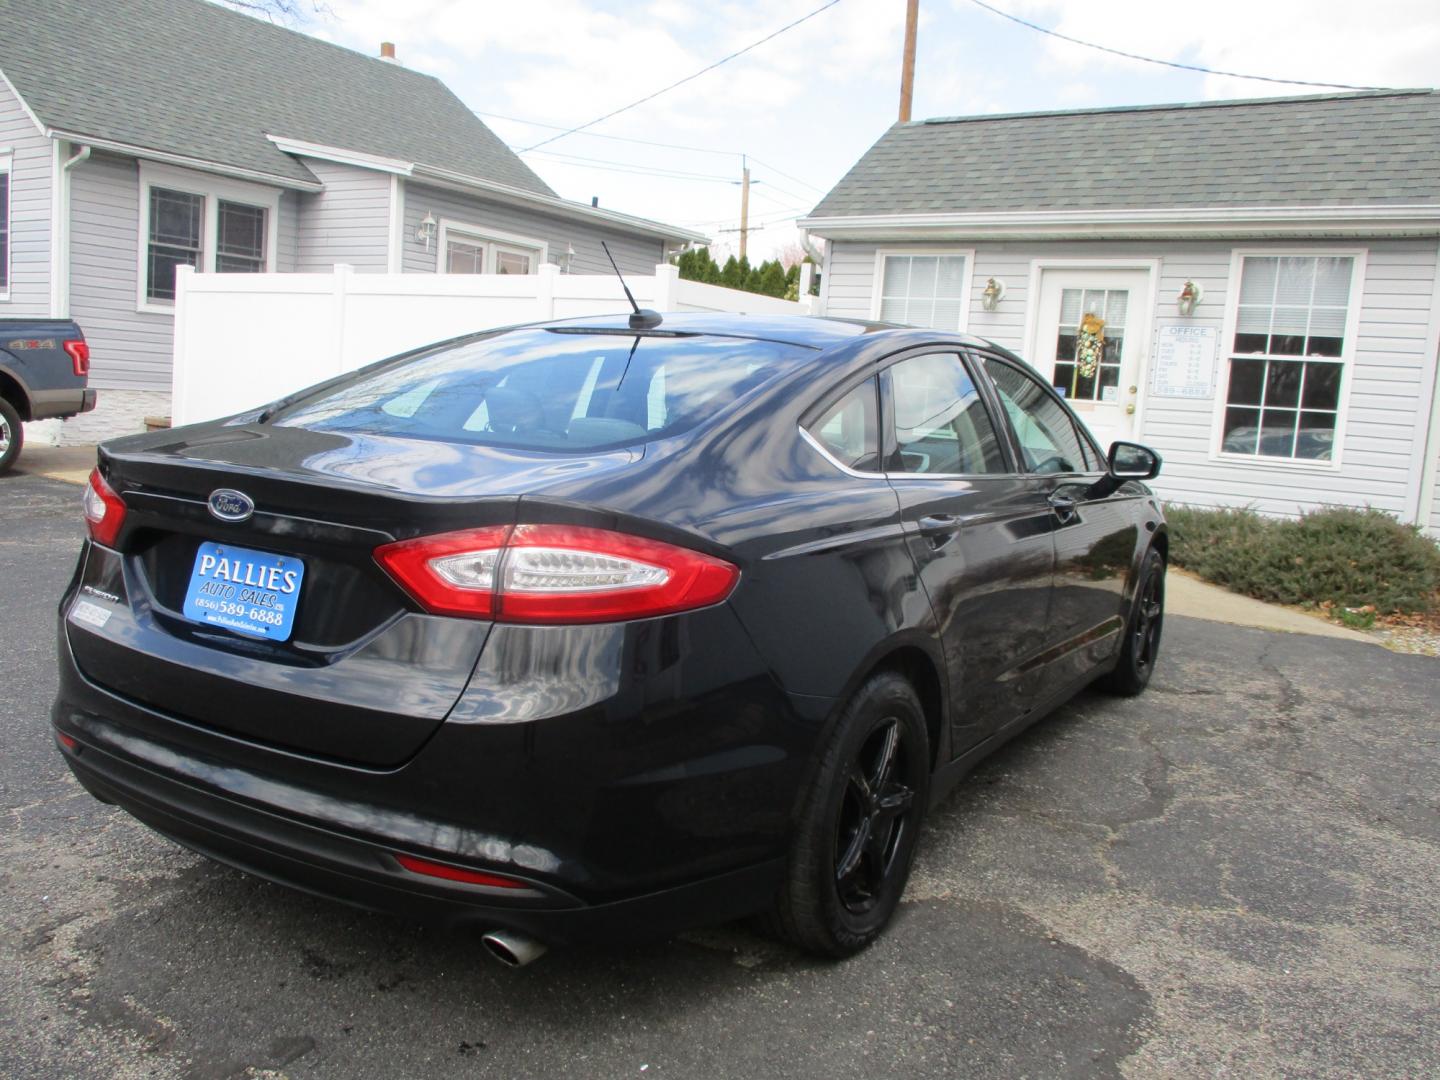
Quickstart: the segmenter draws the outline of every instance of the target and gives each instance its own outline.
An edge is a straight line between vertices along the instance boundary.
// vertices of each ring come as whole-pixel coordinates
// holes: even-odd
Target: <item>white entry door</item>
[[[1041,274],[1035,339],[1029,357],[1037,370],[1065,397],[1105,450],[1113,440],[1134,438],[1149,331],[1149,308],[1151,301],[1151,273],[1143,269],[1043,269]]]

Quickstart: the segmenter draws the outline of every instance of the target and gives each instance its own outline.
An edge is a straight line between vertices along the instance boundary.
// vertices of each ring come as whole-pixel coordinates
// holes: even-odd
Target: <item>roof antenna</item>
[[[621,283],[624,292],[634,310],[629,319],[629,325],[631,329],[649,329],[659,326],[662,322],[662,316],[653,310],[643,309],[639,307],[627,285],[606,243],[602,240],[601,245]]]

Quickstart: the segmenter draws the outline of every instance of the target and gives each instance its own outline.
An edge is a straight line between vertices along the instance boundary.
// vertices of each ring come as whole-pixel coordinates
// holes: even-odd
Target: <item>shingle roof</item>
[[[198,0],[0,0],[0,68],[44,125],[63,131],[298,181],[314,180],[303,164],[266,140],[269,135],[421,163],[545,195],[554,193],[441,82],[432,77]]]
[[[895,125],[866,153],[812,211],[813,217],[996,211],[1440,204],[1440,92],[1420,90],[940,119]]]

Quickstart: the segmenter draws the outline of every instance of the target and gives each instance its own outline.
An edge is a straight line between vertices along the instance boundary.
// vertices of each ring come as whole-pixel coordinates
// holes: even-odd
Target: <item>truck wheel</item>
[[[930,765],[927,732],[922,708],[911,685],[896,673],[881,673],[866,683],[849,703],[823,754],[800,816],[789,859],[787,878],[766,921],[770,931],[809,952],[838,959],[857,953],[877,937],[895,910],[906,882],[927,801]]]
[[[19,455],[23,442],[23,428],[18,414],[11,404],[0,397],[0,474],[6,473]]]

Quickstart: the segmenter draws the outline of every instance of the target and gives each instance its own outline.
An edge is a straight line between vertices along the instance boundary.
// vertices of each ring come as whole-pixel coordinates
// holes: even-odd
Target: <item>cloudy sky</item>
[[[739,213],[741,154],[752,167],[752,221],[768,227],[751,237],[751,258],[768,256],[795,237],[793,218],[807,210],[896,119],[905,0],[842,0],[810,20],[722,67],[604,123],[526,153],[523,158],[563,196],[699,229],[733,249]],[[383,39],[396,42],[400,62],[441,78],[510,145],[520,150],[643,97],[819,8],[825,0],[327,0],[328,10],[299,28],[372,55]],[[1215,0],[1194,4],[1133,0],[987,0],[992,6],[1063,33],[1134,53],[1215,69],[1281,78],[1371,86],[1440,85],[1440,11],[1433,0]],[[999,18],[970,0],[922,0],[913,118],[1319,92],[1311,89],[1186,72],[1130,61],[1056,40]]]

